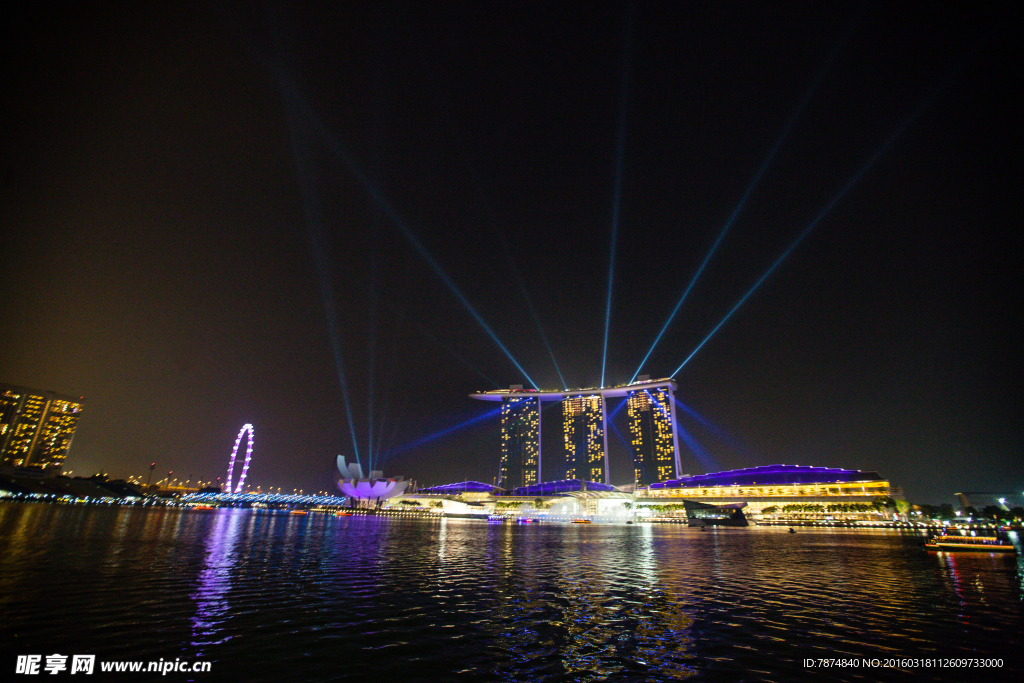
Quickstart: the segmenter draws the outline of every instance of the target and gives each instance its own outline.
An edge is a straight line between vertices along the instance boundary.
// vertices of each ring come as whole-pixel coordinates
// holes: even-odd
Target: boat
[[[1016,549],[1009,541],[993,536],[958,536],[940,535],[930,539],[923,545],[927,551],[950,552],[978,552],[1001,553],[1016,553]]]
[[[343,517],[352,516],[352,513],[347,511],[337,511],[336,513],[335,511],[335,516]]]
[[[290,510],[290,514],[295,515],[307,515],[307,510],[294,509]]]
[[[584,518],[578,518],[572,520],[573,525],[574,524],[591,524],[592,520]]]

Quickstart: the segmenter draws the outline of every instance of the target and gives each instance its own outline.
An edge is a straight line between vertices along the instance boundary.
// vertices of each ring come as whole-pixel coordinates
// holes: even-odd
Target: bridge
[[[344,506],[349,502],[346,497],[322,495],[266,493],[250,493],[207,492],[186,494],[180,497],[179,501],[183,503],[228,506],[260,504],[271,505],[307,505]]]

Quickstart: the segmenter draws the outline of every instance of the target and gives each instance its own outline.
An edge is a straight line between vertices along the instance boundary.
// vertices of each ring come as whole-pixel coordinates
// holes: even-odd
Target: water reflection
[[[215,513],[205,541],[206,552],[205,565],[198,575],[196,590],[190,597],[196,601],[196,612],[192,620],[192,646],[199,648],[197,655],[202,655],[204,646],[215,645],[225,642],[231,637],[221,636],[221,626],[227,615],[229,608],[227,594],[231,587],[231,574],[237,561],[236,540],[244,520],[248,517],[252,523],[256,519],[244,510],[224,509]]]
[[[964,624],[971,622],[979,613],[986,613],[1015,591],[1018,574],[1014,570],[1020,559],[1005,554],[989,553],[962,553],[936,552],[936,559],[944,568],[947,574],[950,586],[959,604],[957,619]]]
[[[806,530],[794,535],[770,528],[699,530],[667,525],[491,525],[470,520],[308,516],[237,510],[210,512],[0,504],[0,607],[0,646],[5,652],[94,652],[105,660],[151,659],[196,653],[224,665],[209,681],[355,680],[379,678],[382,668],[399,681],[658,681],[680,679],[766,681],[823,680],[801,663],[807,657],[1003,657],[1008,666],[998,674],[1019,673],[1023,626],[1018,559],[927,554],[918,537],[887,531]],[[828,671],[829,681],[893,680],[938,680],[942,671],[910,672]]]
[[[532,680],[567,677],[576,680],[668,680],[690,677],[694,672],[688,652],[692,642],[688,631],[693,623],[685,600],[660,584],[651,529],[640,525],[615,529],[590,527],[498,527],[487,534],[492,550],[499,549],[503,557],[492,565],[497,567],[495,605],[484,627],[503,658],[490,666],[492,674],[503,680]]]

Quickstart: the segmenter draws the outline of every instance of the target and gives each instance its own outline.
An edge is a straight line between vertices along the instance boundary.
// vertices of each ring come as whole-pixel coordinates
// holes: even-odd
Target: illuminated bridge
[[[625,398],[629,421],[629,433],[636,480],[642,486],[681,476],[674,393],[678,386],[673,379],[650,380],[643,376],[637,381],[621,386],[558,391],[533,390],[514,385],[508,389],[473,393],[469,397],[479,400],[501,402],[501,457],[499,486],[507,490],[540,483],[542,459],[541,436],[541,401],[561,401],[563,416],[563,434],[567,463],[564,478],[609,483],[607,398]]]
[[[344,506],[349,502],[347,498],[338,496],[264,493],[208,493],[192,493],[181,496],[179,500],[184,503],[190,503],[216,505],[242,505],[246,504],[285,505],[311,505]]]

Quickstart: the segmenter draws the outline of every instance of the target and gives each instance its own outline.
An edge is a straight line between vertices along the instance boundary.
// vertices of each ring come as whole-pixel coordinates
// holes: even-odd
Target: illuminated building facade
[[[18,467],[61,468],[71,444],[82,408],[82,400],[49,392],[8,385],[0,385],[0,464]]]
[[[522,486],[527,486],[539,483],[540,479],[541,451],[541,439],[540,402],[538,397],[509,396],[502,400],[501,421],[501,457],[498,487],[508,490]]]
[[[469,394],[475,400],[502,402],[502,460],[499,487],[509,490],[541,481],[540,424],[540,408],[543,401],[560,401],[563,405],[563,431],[566,459],[565,478],[609,483],[607,398],[624,398],[630,401],[630,431],[633,436],[635,465],[641,481],[649,483],[667,480],[681,472],[674,402],[675,381],[670,378],[651,380],[643,376],[637,381],[621,386],[560,391],[524,389],[520,384],[510,388]],[[532,465],[530,455],[536,452],[536,471],[521,483],[514,476],[513,464],[518,453],[523,453],[522,462]],[[536,415],[536,429],[531,433],[529,426],[533,420],[511,421],[521,400],[527,401],[524,408]],[[533,445],[529,448],[518,445],[517,439],[529,439]]]
[[[843,503],[870,503],[882,498],[903,499],[903,491],[882,478],[876,472],[833,468],[791,465],[770,465],[701,475],[689,476],[652,485],[639,494],[646,499],[683,499],[715,505],[745,502],[747,513],[758,514],[770,507],[780,508],[788,504],[816,503],[825,505]]]
[[[564,436],[566,459],[566,479],[576,479],[607,483],[607,466],[606,417],[603,397],[598,395],[568,397],[563,400]]]
[[[677,473],[677,465],[671,388],[659,388],[632,391],[626,399],[630,438],[634,461],[634,474],[639,487],[669,480]]]

